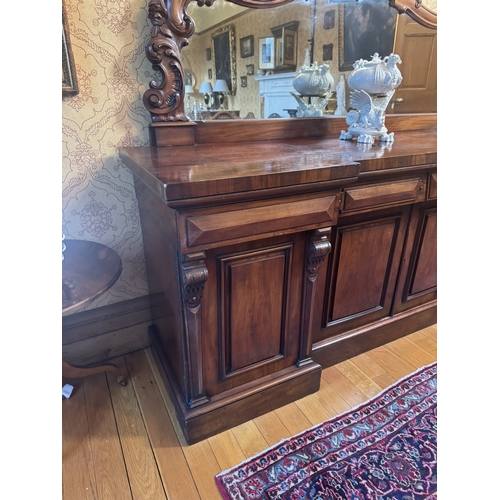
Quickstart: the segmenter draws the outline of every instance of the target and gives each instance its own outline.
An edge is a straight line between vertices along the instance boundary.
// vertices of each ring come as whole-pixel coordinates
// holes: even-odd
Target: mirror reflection
[[[215,116],[231,118],[264,118],[296,116],[297,102],[291,93],[295,91],[292,82],[301,66],[315,62],[319,65],[327,64],[334,79],[334,91],[324,111],[325,116],[334,115],[337,107],[336,95],[341,81],[346,81],[355,61],[360,58],[369,60],[376,51],[382,58],[393,52],[400,55],[402,63],[399,67],[404,79],[388,108],[386,113],[409,113],[436,112],[437,78],[436,40],[437,31],[422,26],[405,15],[399,15],[387,0],[295,0],[291,3],[272,9],[250,9],[222,0],[216,0],[211,7],[199,7],[194,1],[188,6],[188,13],[196,22],[196,33],[182,52],[183,67],[191,74],[196,83],[190,96],[187,112],[191,119],[206,120]],[[349,89],[346,85],[345,90],[346,112],[349,108]],[[437,10],[435,0],[428,0],[433,8]],[[223,88],[221,80],[226,83],[226,90],[216,91]]]

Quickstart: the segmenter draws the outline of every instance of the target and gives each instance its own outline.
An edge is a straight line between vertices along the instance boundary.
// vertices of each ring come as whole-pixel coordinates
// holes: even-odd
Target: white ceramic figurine
[[[354,63],[354,68],[348,77],[347,82],[351,90],[350,98],[352,110],[347,113],[346,121],[349,126],[347,132],[342,130],[340,139],[348,140],[357,137],[357,141],[361,143],[373,143],[375,138],[385,142],[394,142],[394,133],[388,133],[385,123],[385,111],[394,94],[396,88],[401,84],[402,76],[396,65],[402,62],[398,54],[392,54],[381,59],[378,53],[374,53],[371,61],[360,59]]]

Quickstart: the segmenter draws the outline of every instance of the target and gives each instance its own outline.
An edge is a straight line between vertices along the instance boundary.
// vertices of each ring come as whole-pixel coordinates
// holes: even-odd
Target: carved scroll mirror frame
[[[153,70],[160,74],[160,81],[151,81],[149,89],[144,93],[143,100],[145,106],[150,113],[153,122],[175,122],[181,125],[189,121],[184,109],[185,80],[181,57],[181,49],[189,44],[189,39],[195,34],[195,25],[192,18],[187,13],[187,9],[192,0],[150,0],[148,9],[149,13],[149,18],[152,24],[151,37],[146,47],[146,56],[153,66]],[[400,12],[408,15],[417,22],[431,29],[437,29],[437,15],[422,4],[422,0],[388,0],[390,5]],[[228,0],[234,3],[245,7],[261,9],[275,7],[289,3],[294,0]],[[210,7],[215,0],[196,0],[198,5]],[[234,83],[236,87],[236,74]]]

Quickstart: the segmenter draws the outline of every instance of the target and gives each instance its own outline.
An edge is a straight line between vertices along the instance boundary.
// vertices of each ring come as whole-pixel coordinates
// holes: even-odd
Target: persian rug
[[[216,483],[224,500],[285,499],[290,500],[331,500],[437,500],[437,363],[433,363],[404,378],[361,405],[297,435],[286,439],[242,463],[216,476]]]

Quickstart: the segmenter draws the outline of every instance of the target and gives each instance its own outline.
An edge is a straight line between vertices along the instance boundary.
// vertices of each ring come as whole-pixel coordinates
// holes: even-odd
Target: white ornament
[[[346,114],[346,122],[349,126],[348,131],[341,131],[340,139],[349,140],[358,137],[358,142],[365,143],[372,143],[375,137],[384,142],[394,142],[394,133],[388,134],[385,125],[385,111],[397,87],[401,84],[402,76],[396,65],[402,62],[400,58],[396,53],[381,59],[376,52],[370,61],[360,59],[354,63],[354,69],[350,74],[347,81],[351,91],[350,96],[351,106],[355,109]]]
[[[292,96],[298,101],[297,117],[309,117],[322,116],[324,111],[333,92],[334,84],[334,80],[328,64],[319,65],[316,61],[310,65],[310,52],[306,48],[304,63],[299,67],[292,83],[298,93],[291,92]]]

